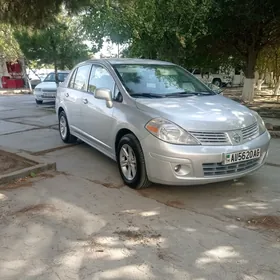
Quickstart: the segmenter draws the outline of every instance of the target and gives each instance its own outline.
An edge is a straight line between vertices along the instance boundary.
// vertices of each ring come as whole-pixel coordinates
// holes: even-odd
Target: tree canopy
[[[29,43],[24,43],[30,50],[22,47],[23,51],[27,56],[34,55],[34,47],[39,39],[50,43],[57,40],[61,42],[60,35],[64,34],[62,38],[66,36],[73,46],[78,42],[60,27],[56,26],[54,30],[56,16],[63,11],[72,12],[79,12],[82,19],[82,25],[80,29],[92,44],[95,50],[99,50],[102,46],[104,38],[109,37],[114,43],[128,43],[129,47],[124,51],[127,56],[168,60],[189,68],[204,68],[217,67],[224,64],[233,65],[237,64],[242,66],[245,74],[245,85],[243,95],[244,100],[252,101],[253,95],[254,75],[260,54],[264,54],[264,50],[280,44],[280,0],[268,0],[264,1],[254,0],[247,1],[239,0],[131,0],[43,0],[0,0],[0,22],[26,25],[39,27],[44,26],[43,30],[34,31],[32,37],[29,32],[23,33],[27,38],[17,36],[18,40],[25,41],[28,37]],[[60,53],[60,63],[65,64],[70,58],[64,59]],[[43,49],[37,49],[36,53],[42,55]],[[65,45],[61,50],[70,52]]]
[[[165,59],[189,67],[215,67],[224,63],[243,65],[246,80],[250,81],[245,88],[243,98],[249,101],[253,99],[253,82],[258,56],[263,49],[276,43],[280,37],[280,1],[276,0],[261,1],[257,0],[244,1],[240,0],[195,0],[191,1],[175,0],[113,0],[101,2],[86,10],[84,14],[84,27],[91,40],[101,44],[103,37],[108,36],[114,41],[121,42],[129,42],[129,47],[126,51],[126,55],[139,57]]]
[[[11,60],[18,59],[22,54],[20,47],[17,41],[14,37],[14,31],[13,27],[9,24],[0,23],[0,55],[6,58]]]
[[[38,27],[39,26],[45,26],[54,20],[56,15],[57,15],[61,12],[63,8],[68,11],[73,12],[79,11],[80,7],[85,7],[94,1],[90,0],[32,0],[0,0],[0,22],[9,23],[15,25],[22,25]]]
[[[88,59],[90,55],[90,51],[88,47],[84,42],[83,34],[80,33],[79,21],[78,18],[70,18],[63,16],[58,17],[56,22],[43,29],[29,30],[31,29],[23,28],[15,32],[15,36],[26,59],[32,61],[36,61],[38,65],[49,64],[54,65],[55,70],[59,69],[63,70],[66,69],[71,69],[74,65],[82,60]]]

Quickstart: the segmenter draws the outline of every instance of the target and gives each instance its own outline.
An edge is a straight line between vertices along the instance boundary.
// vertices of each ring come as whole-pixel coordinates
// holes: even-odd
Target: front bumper
[[[162,141],[151,135],[142,140],[141,143],[145,158],[147,173],[150,181],[156,183],[171,185],[198,185],[231,180],[239,178],[249,174],[259,169],[264,163],[267,158],[270,140],[270,133],[266,132],[254,140],[238,146],[193,146],[173,145]],[[210,175],[205,172],[205,166],[212,166],[210,165],[220,166],[223,161],[224,153],[231,153],[260,148],[261,148],[261,157],[252,164],[245,164],[245,168],[235,169],[240,171],[231,173],[223,172],[226,174],[216,175]],[[176,173],[175,168],[177,165],[181,165],[180,171]],[[217,168],[224,168],[222,166]]]
[[[36,100],[50,102],[52,102],[56,100],[56,93],[51,94],[42,92],[34,92],[34,96]]]

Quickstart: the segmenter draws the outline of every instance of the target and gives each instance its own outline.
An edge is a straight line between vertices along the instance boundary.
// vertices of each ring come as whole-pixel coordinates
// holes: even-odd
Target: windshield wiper
[[[176,92],[174,93],[166,94],[165,97],[183,97],[196,95],[195,93],[187,92]]]
[[[131,95],[131,97],[139,97],[154,98],[162,98],[166,96],[164,95],[157,94],[147,93],[134,93],[129,95]]]
[[[212,92],[206,92],[208,91],[204,92],[194,92],[195,95],[216,95],[216,94]]]
[[[214,95],[214,93],[210,92],[177,92],[173,93],[165,95],[167,97],[185,97],[192,96],[196,95],[194,96],[205,95]]]

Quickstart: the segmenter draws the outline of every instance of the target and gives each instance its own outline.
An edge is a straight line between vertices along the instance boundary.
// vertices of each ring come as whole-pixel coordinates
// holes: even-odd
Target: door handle
[[[65,93],[65,96],[68,97],[69,97],[69,93]]]
[[[88,103],[88,100],[87,99],[83,99],[83,103],[86,104]]]

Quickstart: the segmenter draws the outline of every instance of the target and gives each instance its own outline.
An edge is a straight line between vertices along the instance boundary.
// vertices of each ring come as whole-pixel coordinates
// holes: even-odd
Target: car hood
[[[42,82],[39,84],[34,88],[39,89],[55,89],[56,91],[57,87],[57,84],[54,82]]]
[[[148,112],[153,115],[164,118],[173,122],[185,129],[191,131],[226,131],[239,129],[251,125],[256,122],[256,118],[250,109],[238,103],[220,95],[213,95],[211,96],[196,96],[176,98],[168,98],[156,99],[140,98],[136,99],[136,105],[140,110]]]

